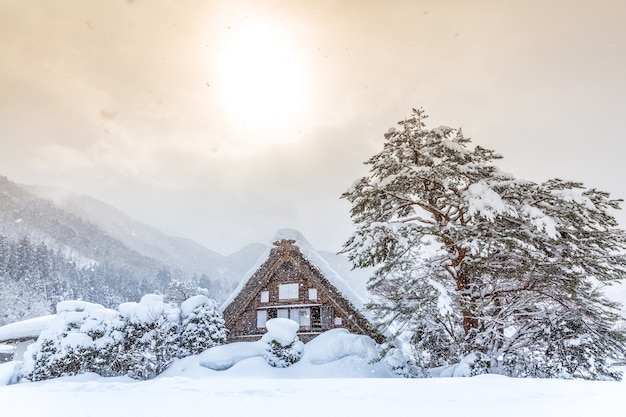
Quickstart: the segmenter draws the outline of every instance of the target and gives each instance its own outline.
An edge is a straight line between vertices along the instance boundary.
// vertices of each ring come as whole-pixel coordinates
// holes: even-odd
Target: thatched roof
[[[381,336],[373,327],[362,311],[364,301],[330,266],[311,246],[299,232],[289,229],[281,229],[275,234],[272,247],[267,250],[252,269],[244,276],[240,284],[223,304],[221,308],[228,327],[229,322],[233,323],[258,295],[261,289],[268,281],[274,272],[287,260],[293,261],[308,276],[320,285],[329,296],[335,309],[344,313],[352,322],[353,327],[358,328],[360,332],[379,340]]]

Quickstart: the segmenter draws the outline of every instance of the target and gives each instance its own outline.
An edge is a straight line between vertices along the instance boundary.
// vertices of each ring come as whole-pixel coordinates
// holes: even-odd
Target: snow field
[[[568,380],[517,379],[494,375],[486,375],[470,378],[403,379],[360,378],[296,379],[272,378],[209,378],[163,377],[139,383],[126,378],[103,379],[90,374],[41,382],[0,387],[0,414],[8,415],[63,417],[74,416],[103,417],[140,415],[154,417],[217,415],[221,417],[252,415],[260,417],[288,415],[309,416],[435,416],[525,417],[558,416],[579,417],[621,415],[625,407],[623,399],[626,389],[626,383]]]

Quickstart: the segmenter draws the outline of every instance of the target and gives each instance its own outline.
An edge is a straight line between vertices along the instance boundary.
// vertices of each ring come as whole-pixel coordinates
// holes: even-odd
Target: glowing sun
[[[286,36],[277,28],[267,24],[258,23],[237,28],[230,28],[219,60],[218,67],[222,97],[231,114],[239,121],[254,127],[284,126],[294,121],[303,111],[304,104],[307,98],[303,64],[297,51]]]

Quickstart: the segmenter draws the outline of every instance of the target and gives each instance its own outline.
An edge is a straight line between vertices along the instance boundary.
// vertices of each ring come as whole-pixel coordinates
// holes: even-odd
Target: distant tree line
[[[105,263],[97,263],[71,258],[61,251],[52,249],[43,243],[37,243],[26,237],[16,241],[0,234],[0,326],[6,324],[52,313],[56,304],[60,301],[69,299],[82,300],[100,304],[108,308],[116,308],[120,303],[139,300],[143,294],[156,293],[166,294],[179,286],[185,280],[190,288],[205,287],[213,300],[220,302],[226,298],[230,289],[219,280],[211,280],[206,274],[185,279],[180,273],[173,272],[166,268],[160,268],[156,274],[148,274],[135,271],[129,267],[120,267]]]

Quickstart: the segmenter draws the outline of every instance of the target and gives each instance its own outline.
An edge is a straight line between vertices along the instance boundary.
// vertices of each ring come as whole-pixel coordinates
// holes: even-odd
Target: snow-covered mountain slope
[[[10,181],[5,177],[0,177],[0,234],[15,240],[27,237],[34,243],[42,243],[51,248],[57,250],[81,264],[109,262],[111,265],[124,266],[145,274],[152,274],[164,265],[160,262],[134,250],[119,240],[114,238],[97,225],[85,219],[56,206],[51,201],[38,196]]]
[[[145,225],[106,203],[91,197],[49,187],[18,185],[0,175],[0,234],[16,240],[27,236],[35,243],[42,243],[65,254],[83,265],[91,263],[109,263],[119,266],[129,267],[141,275],[153,275],[161,268],[166,267],[172,272],[178,271],[183,279],[204,276],[211,281],[210,285],[222,284],[218,292],[225,298],[255,264],[270,244],[252,243],[229,255],[223,255],[206,248],[192,240],[170,236],[152,227]],[[334,270],[347,281],[360,296],[364,297],[366,293],[365,286],[370,271],[352,270],[350,261],[344,256],[325,251],[318,252]],[[205,286],[210,284],[204,280]]]
[[[123,243],[131,249],[149,258],[157,259],[171,269],[182,271],[185,275],[198,274],[210,274],[214,266],[223,260],[223,256],[202,246],[192,240],[169,236],[154,228],[146,225],[130,217],[123,212],[97,199],[75,193],[49,187],[33,186],[23,186],[26,190],[39,197],[52,202],[54,206],[96,225],[110,236]]]

